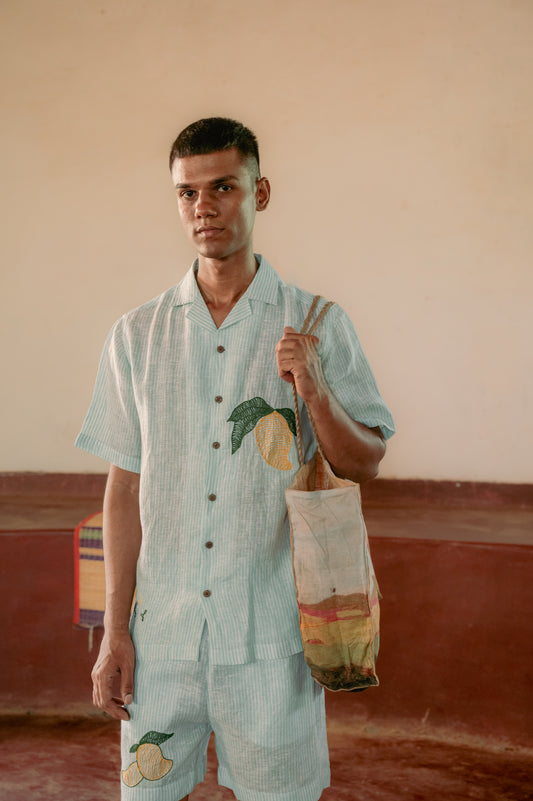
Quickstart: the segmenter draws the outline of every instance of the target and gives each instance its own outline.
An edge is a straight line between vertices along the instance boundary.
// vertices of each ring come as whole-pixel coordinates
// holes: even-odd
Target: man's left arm
[[[360,483],[376,477],[379,464],[385,453],[386,447],[380,428],[370,428],[350,418],[333,394],[325,379],[320,358],[316,347],[318,337],[300,334],[290,327],[286,327],[282,338],[276,348],[278,371],[281,378],[290,383],[294,381],[298,394],[305,403],[314,421],[323,451],[336,475]]]

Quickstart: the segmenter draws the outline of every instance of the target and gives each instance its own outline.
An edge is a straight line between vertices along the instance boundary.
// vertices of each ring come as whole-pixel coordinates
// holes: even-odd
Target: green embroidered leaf
[[[168,734],[155,731],[150,731],[144,735],[138,743],[134,745],[130,748],[130,753],[134,753],[141,745],[148,743],[157,745],[161,744],[173,736],[173,733]]]
[[[230,417],[228,418],[228,422],[244,421],[253,417],[257,420],[273,411],[273,408],[260,397],[255,397],[240,404],[234,409]]]
[[[297,436],[296,425],[295,414],[293,410],[289,408],[283,408],[281,409],[276,409],[277,412],[284,417],[291,431],[295,437]]]
[[[244,436],[254,429],[260,419],[273,412],[273,408],[260,397],[255,397],[240,404],[234,409],[227,422],[234,422],[232,434],[232,455],[240,448]]]

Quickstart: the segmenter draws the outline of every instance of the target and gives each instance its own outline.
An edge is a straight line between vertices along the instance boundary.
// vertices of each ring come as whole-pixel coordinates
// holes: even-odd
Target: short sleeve
[[[336,398],[351,418],[371,428],[379,427],[385,439],[390,438],[395,432],[395,426],[391,413],[380,395],[376,382],[355,330],[346,312],[335,304],[328,313],[317,333],[320,339],[319,351],[326,380]]]
[[[75,442],[76,446],[108,461],[123,469],[140,473],[142,448],[141,437],[141,429],[133,387],[131,361],[125,339],[123,317],[113,327],[107,338],[100,361],[92,400],[80,433]]]

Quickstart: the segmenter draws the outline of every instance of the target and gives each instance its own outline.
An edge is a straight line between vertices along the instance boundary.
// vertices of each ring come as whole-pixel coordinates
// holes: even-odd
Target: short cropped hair
[[[257,167],[257,178],[260,175],[258,140],[252,131],[239,122],[229,118],[216,117],[202,119],[194,122],[182,130],[172,145],[169,158],[169,168],[171,169],[176,158],[182,158],[195,155],[202,155],[236,148],[243,160],[254,159]]]

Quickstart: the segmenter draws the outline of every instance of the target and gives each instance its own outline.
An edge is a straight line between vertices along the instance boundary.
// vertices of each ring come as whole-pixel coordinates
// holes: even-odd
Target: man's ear
[[[263,178],[258,179],[256,185],[256,211],[261,211],[265,209],[268,205],[270,198],[270,184],[267,178],[261,177]]]

